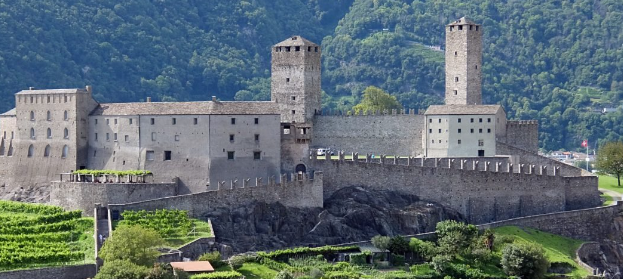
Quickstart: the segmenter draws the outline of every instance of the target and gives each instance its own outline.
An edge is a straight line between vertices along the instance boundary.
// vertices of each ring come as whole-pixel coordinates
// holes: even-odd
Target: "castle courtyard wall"
[[[393,112],[393,114],[377,115],[357,115],[353,116],[323,115],[317,115],[314,124],[314,133],[311,146],[318,148],[328,148],[350,152],[359,152],[379,155],[383,154],[392,155],[418,156],[423,154],[422,143],[422,132],[425,128],[423,115],[409,114]]]

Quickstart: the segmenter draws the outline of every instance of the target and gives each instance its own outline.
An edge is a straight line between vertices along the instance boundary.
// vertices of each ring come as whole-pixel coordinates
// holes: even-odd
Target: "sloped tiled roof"
[[[99,105],[90,115],[108,115],[112,116],[127,115],[275,115],[279,114],[277,103],[267,101],[263,102],[244,102],[240,101],[224,102],[203,101],[201,102],[151,102],[129,103],[104,103]]]
[[[0,114],[0,116],[16,116],[16,109],[14,108],[4,113]]]
[[[458,25],[466,25],[464,24],[473,25],[481,25],[472,21],[466,17],[463,17],[447,25],[453,25],[451,26]]]
[[[503,108],[499,105],[432,105],[426,110],[425,114],[428,115],[480,115],[495,114]]]
[[[318,45],[300,36],[293,36],[275,45],[275,47],[282,46],[318,46]]]
[[[187,272],[210,272],[214,271],[214,269],[209,261],[192,261],[190,262],[172,262],[170,263],[173,268],[179,269],[183,270]]]
[[[23,90],[17,93],[18,94],[71,94],[81,92],[87,92],[83,89],[79,89],[73,88],[75,89],[55,89],[27,90]]]

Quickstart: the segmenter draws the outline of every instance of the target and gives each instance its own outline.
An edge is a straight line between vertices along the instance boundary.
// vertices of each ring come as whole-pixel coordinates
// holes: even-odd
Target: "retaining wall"
[[[36,269],[22,270],[14,271],[0,272],[0,278],[5,279],[28,279],[39,278],[62,279],[80,279],[93,278],[96,274],[96,268],[95,264],[89,264],[85,265],[67,266],[59,267],[55,267]]]

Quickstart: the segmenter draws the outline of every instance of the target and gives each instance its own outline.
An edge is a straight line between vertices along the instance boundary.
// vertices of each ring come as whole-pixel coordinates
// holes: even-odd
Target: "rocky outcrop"
[[[419,197],[390,191],[371,190],[360,187],[349,187],[338,191],[324,201],[324,208],[310,209],[289,208],[277,203],[250,202],[247,206],[233,209],[229,208],[220,208],[204,214],[203,218],[212,220],[218,242],[230,245],[238,252],[275,249],[283,247],[334,244],[367,240],[376,235],[414,234],[433,231],[437,222],[448,219],[463,220],[458,213],[445,209],[439,205],[421,200]]]

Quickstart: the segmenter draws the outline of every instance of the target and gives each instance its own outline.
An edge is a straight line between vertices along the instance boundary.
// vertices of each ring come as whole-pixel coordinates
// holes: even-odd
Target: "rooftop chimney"
[[[151,101],[151,97],[147,97],[146,100],[147,103],[150,103]]]
[[[88,85],[87,84],[86,89],[87,93],[92,94],[92,86]]]
[[[217,102],[217,100],[216,96],[212,96],[212,102]]]
[[[36,88],[34,87],[29,87],[29,90],[34,90]]]

